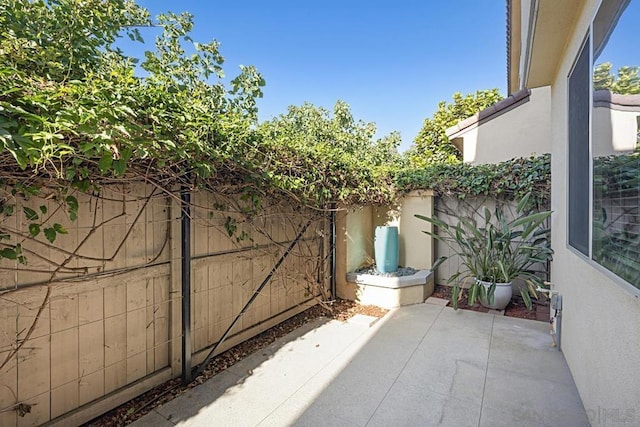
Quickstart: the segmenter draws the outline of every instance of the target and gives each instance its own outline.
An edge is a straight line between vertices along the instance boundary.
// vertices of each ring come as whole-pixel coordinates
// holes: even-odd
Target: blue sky
[[[224,67],[229,80],[238,73],[240,64],[256,66],[265,78],[264,98],[259,102],[259,120],[265,120],[285,112],[288,105],[300,105],[306,101],[331,109],[338,98],[347,102],[356,118],[377,124],[379,137],[396,130],[401,132],[403,142],[400,149],[408,148],[419,130],[424,119],[432,115],[440,100],[449,100],[454,92],[468,93],[480,89],[499,88],[503,96],[506,90],[505,1],[468,0],[379,2],[373,1],[335,1],[313,2],[276,0],[231,2],[192,0],[175,1],[163,0],[137,0],[154,15],[167,11],[179,12],[188,11],[195,15],[194,40],[204,42],[216,38],[221,44],[221,52],[226,61]],[[153,36],[143,34],[147,43],[153,42]]]
[[[629,3],[617,24],[614,30],[607,40],[606,46],[600,56],[595,60],[595,64],[606,62],[612,63],[612,71],[614,75],[621,66],[632,66],[640,63],[638,51],[635,47],[638,37],[638,18],[640,18],[640,2],[633,1]]]

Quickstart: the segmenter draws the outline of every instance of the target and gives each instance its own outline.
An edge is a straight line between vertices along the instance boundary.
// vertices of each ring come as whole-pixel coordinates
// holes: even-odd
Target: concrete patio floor
[[[589,422],[572,378],[562,354],[553,348],[546,323],[461,310],[426,303],[395,309],[370,327],[371,317],[357,316],[345,323],[334,321],[314,321],[248,357],[222,373],[153,411],[133,424],[137,426],[386,426],[588,426]]]

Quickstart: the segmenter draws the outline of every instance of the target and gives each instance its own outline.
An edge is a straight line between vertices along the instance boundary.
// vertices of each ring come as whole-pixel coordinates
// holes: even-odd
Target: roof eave
[[[507,86],[508,96],[516,92],[520,89],[519,72],[521,41],[521,0],[507,0],[507,25],[506,34],[507,40]]]
[[[575,22],[585,4],[585,0],[509,0],[508,10],[509,12],[507,25],[509,50],[508,61],[508,89],[510,94],[522,89],[546,86],[552,84],[562,59],[572,32],[575,26]],[[530,16],[528,22],[522,22],[523,7],[529,8],[524,15]]]

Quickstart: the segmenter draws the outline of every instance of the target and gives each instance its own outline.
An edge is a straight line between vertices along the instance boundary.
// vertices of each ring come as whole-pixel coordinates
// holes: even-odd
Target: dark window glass
[[[579,54],[575,64],[569,76],[568,83],[569,109],[568,114],[569,139],[568,184],[568,236],[570,245],[584,254],[588,256],[589,250],[589,210],[590,206],[589,189],[590,174],[589,169],[589,122],[590,100],[589,101],[591,72],[589,56],[590,43],[588,38]]]

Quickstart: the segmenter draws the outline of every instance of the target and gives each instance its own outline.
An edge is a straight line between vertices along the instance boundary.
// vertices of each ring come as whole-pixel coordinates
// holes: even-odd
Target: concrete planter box
[[[388,309],[400,306],[421,303],[433,293],[434,287],[434,277],[432,272],[428,270],[420,270],[412,276],[389,277],[367,274],[347,273],[346,277],[347,281],[344,288],[339,293],[342,298],[357,301],[362,304],[373,305]]]

